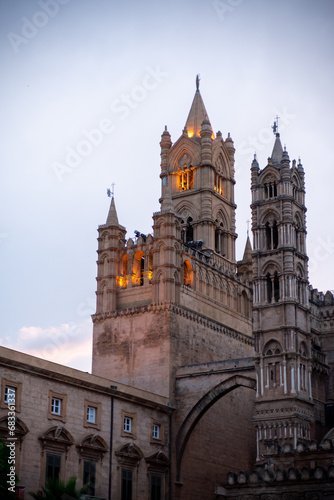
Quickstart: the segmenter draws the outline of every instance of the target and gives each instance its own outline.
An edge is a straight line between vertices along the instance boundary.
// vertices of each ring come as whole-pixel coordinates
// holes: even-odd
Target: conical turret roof
[[[283,150],[282,145],[280,139],[280,134],[278,133],[276,133],[276,137],[272,153],[271,158],[273,164],[278,164],[279,166],[282,159],[283,154]]]
[[[210,122],[203,100],[199,90],[199,80],[197,77],[196,82],[197,88],[191,107],[186,123],[185,128],[187,129],[188,137],[200,137],[201,126],[203,121],[207,120]],[[214,138],[213,130],[212,132],[213,138]]]
[[[248,235],[247,238],[244,253],[243,257],[243,261],[246,261],[251,260],[252,256],[252,249],[250,239]]]
[[[119,225],[117,213],[116,209],[115,204],[114,198],[112,197],[109,211],[106,223],[108,225]]]

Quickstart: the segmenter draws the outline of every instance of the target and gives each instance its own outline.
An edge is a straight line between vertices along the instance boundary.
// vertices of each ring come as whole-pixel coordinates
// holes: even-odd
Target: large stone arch
[[[191,409],[184,420],[178,432],[176,440],[176,480],[180,482],[182,461],[183,455],[188,441],[193,431],[197,424],[203,416],[216,402],[227,394],[239,387],[244,387],[256,390],[256,380],[250,377],[247,377],[243,375],[235,375],[220,383],[208,391]]]

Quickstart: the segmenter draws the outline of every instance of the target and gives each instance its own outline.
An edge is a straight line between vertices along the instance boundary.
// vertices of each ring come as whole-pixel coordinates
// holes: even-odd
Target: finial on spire
[[[248,219],[246,220],[247,228],[247,239],[249,236],[249,228],[250,220]]]
[[[113,200],[114,196],[114,188],[115,184],[114,181],[111,185],[112,187],[111,189],[107,188],[107,196],[112,198]]]
[[[198,73],[196,76],[196,88],[197,92],[199,90],[200,76]]]
[[[273,132],[274,134],[278,133],[278,119],[279,119],[278,115],[277,115],[274,121],[274,124],[272,126]]]

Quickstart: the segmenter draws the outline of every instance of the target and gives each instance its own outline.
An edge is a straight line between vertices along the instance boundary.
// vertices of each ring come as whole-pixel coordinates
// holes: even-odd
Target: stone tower
[[[252,214],[252,226],[254,242],[253,257],[253,329],[255,340],[255,357],[257,381],[257,390],[254,421],[257,429],[257,447],[258,459],[273,446],[288,442],[296,449],[298,442],[310,442],[314,405],[312,395],[311,373],[312,369],[312,353],[308,288],[308,268],[305,242],[306,234],[306,217],[304,171],[300,162],[293,161],[291,166],[287,151],[282,148],[279,134],[276,133],[274,149],[266,167],[261,170],[255,157],[251,166]]]
[[[225,142],[220,131],[215,137],[200,93],[197,79],[197,88],[183,133],[173,146],[167,128],[163,133],[161,143],[161,165],[162,195],[160,200],[162,212],[172,210],[181,217],[182,239],[186,243],[192,241],[201,242],[201,248],[215,252],[223,257],[229,262],[235,262],[235,241],[237,236],[235,232],[234,173],[234,145],[229,133]]]
[[[251,356],[253,344],[251,328],[251,289],[248,280],[239,278],[235,256],[235,248],[234,157],[234,147],[230,134],[224,141],[220,131],[214,136],[200,92],[197,78],[197,87],[184,130],[174,145],[166,126],[161,138],[161,210],[153,215],[153,235],[136,232],[135,238],[126,238],[126,229],[119,224],[113,198],[106,224],[99,227],[97,294],[97,310],[94,316],[93,351],[93,373],[169,397],[173,400],[175,393],[175,374],[178,366],[189,364],[204,363],[227,359]]]

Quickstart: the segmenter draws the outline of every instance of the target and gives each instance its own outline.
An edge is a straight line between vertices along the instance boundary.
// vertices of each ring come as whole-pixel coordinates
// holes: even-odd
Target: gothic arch
[[[295,170],[292,176],[292,180],[291,178],[293,184],[298,188],[296,189],[300,189],[300,181],[296,172]]]
[[[282,347],[280,343],[275,339],[270,339],[265,345],[263,349],[263,355],[266,356],[272,355],[279,354],[282,352]]]
[[[281,273],[281,269],[279,265],[276,261],[270,260],[269,262],[267,261],[263,267],[261,272],[261,276],[262,274],[264,276],[268,274],[273,275],[276,271],[279,275]]]
[[[174,144],[172,156],[170,158],[169,164],[172,168],[170,169],[175,172],[178,170],[179,165],[180,161],[184,155],[189,155],[191,160],[191,164],[194,166],[198,164],[200,158],[200,154],[193,141],[190,140],[186,137],[181,136],[179,145],[177,140],[175,144]]]
[[[296,228],[300,230],[301,229],[303,228],[303,220],[301,215],[300,212],[296,212],[294,216],[294,220]]]
[[[213,143],[212,152],[212,162],[216,169],[222,173],[224,177],[228,178],[232,176],[229,167],[229,156],[224,146],[223,142],[218,143],[214,144]],[[218,164],[221,162],[221,165]]]
[[[280,215],[278,211],[272,208],[270,208],[263,214],[262,215],[261,220],[261,224],[264,225],[268,222],[271,223],[275,220],[277,222],[279,221]]]
[[[266,167],[265,167],[259,177],[259,184],[263,184],[267,182],[277,181],[281,180],[279,179],[279,175],[278,171],[272,166],[270,165]]]
[[[109,231],[105,230],[101,235],[102,240],[103,239],[109,237],[110,234]]]
[[[300,344],[299,348],[299,352],[302,356],[307,357],[308,357],[308,349],[306,344],[303,340]]]
[[[183,200],[178,204],[177,204],[175,208],[175,212],[186,222],[189,217],[190,217],[194,220],[198,220],[198,216],[197,211],[195,207],[192,203],[188,201]]]
[[[256,390],[256,380],[242,375],[235,375],[217,385],[207,392],[192,408],[184,420],[178,432],[176,440],[176,447],[177,467],[176,480],[180,481],[182,461],[183,455],[188,441],[197,424],[203,416],[216,402],[227,394],[239,387],[244,387]]]
[[[225,208],[220,205],[215,209],[213,213],[213,217],[215,221],[218,221],[218,224],[223,223],[223,224],[222,228],[226,230],[230,228],[230,220],[227,213],[226,212]]]
[[[181,169],[185,168],[189,168],[194,166],[196,161],[195,156],[193,151],[191,151],[189,147],[183,147],[182,149],[178,151],[173,163],[173,171],[177,171],[180,167]]]

